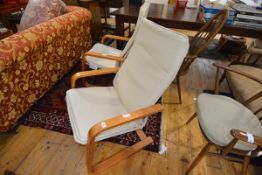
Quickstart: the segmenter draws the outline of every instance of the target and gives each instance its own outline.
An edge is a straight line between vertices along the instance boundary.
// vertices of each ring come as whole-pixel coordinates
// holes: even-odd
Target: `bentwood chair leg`
[[[250,161],[250,157],[249,156],[245,156],[244,159],[242,173],[242,175],[246,175],[247,174],[248,166]]]
[[[224,72],[221,77],[219,81],[219,84],[221,84],[225,78],[226,74],[225,72]]]
[[[179,74],[176,78],[177,82],[177,87],[179,99],[179,104],[182,104],[182,99],[181,88],[180,81],[180,77]]]
[[[212,144],[211,143],[207,143],[203,149],[202,147],[202,149],[195,159],[190,165],[185,174],[188,175],[190,172],[199,162],[209,150]]]
[[[197,113],[196,112],[187,120],[186,125],[188,125],[197,115]]]

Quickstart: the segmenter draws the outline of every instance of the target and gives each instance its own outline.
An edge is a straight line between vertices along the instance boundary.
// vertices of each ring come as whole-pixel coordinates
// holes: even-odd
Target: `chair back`
[[[137,32],[139,29],[140,24],[142,20],[142,19],[147,17],[150,3],[145,2],[140,8],[139,13],[138,19],[136,25],[135,29],[132,36],[127,43],[123,51],[122,52],[121,56],[124,57],[126,57],[130,48],[131,48],[136,37]]]
[[[219,13],[212,17],[209,22],[204,25],[200,30],[190,41],[190,46],[189,51],[186,58],[185,59],[180,71],[182,72],[186,72],[189,68],[192,62],[196,59],[200,52],[207,48],[208,44],[213,40],[216,35],[221,29],[224,25],[227,19],[228,14],[228,10],[224,9]]]
[[[187,36],[166,28],[144,18],[141,23],[132,47],[125,61],[122,65],[113,82],[115,88],[123,104],[128,111],[132,111],[155,104],[174,79],[188,51],[189,45],[189,41]]]

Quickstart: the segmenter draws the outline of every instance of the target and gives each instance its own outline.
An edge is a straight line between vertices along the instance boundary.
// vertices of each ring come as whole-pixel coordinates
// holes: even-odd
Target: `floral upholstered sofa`
[[[78,7],[67,6],[67,13],[48,21],[37,25],[21,32],[13,35],[0,41],[0,124],[0,132],[6,131],[15,124],[18,119],[47,91],[78,61],[81,55],[91,44],[90,31],[90,24],[91,14],[88,10]]]

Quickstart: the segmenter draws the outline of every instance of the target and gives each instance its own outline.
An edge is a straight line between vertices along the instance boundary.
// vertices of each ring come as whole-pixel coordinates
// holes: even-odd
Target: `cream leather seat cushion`
[[[228,97],[219,95],[204,94],[200,94],[197,100],[197,113],[199,118],[199,122],[202,129],[205,134],[210,141],[217,145],[222,146],[226,146],[233,138],[230,133],[230,129],[237,129],[254,134],[258,136],[262,136],[262,127],[257,117],[248,109],[238,102]],[[242,150],[252,150],[256,147],[241,141],[238,141],[234,148]]]
[[[87,144],[87,134],[90,128],[97,123],[113,117],[119,115],[128,113],[123,106],[118,97],[113,87],[90,87],[88,88],[83,88],[71,89],[67,91],[66,96],[67,106],[70,120],[74,135],[74,138],[78,143],[83,144]],[[96,141],[122,134],[131,131],[142,128],[144,123],[143,124],[136,122],[131,122],[129,123],[110,130],[99,135],[96,139]]]
[[[113,60],[101,59],[99,59],[95,57],[86,56],[85,58],[87,61],[90,67],[90,68],[94,69],[101,68],[113,68],[117,66],[118,62]],[[120,56],[122,53],[122,51],[117,49],[103,44],[98,43],[94,45],[90,51],[99,53],[112,55],[116,56]]]
[[[226,75],[229,84],[235,99],[242,103],[257,93],[261,91],[262,91],[262,85],[250,79],[235,73],[231,72],[228,71]],[[230,67],[234,69],[254,76],[262,81],[262,69],[251,66],[243,65],[231,65]],[[248,104],[247,106],[250,110],[254,112],[261,108],[262,106],[262,97],[261,97],[256,100]],[[262,111],[257,114],[258,117],[262,116]]]

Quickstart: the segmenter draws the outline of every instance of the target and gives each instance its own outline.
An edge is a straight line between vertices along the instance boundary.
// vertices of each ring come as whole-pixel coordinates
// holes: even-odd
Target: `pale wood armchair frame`
[[[81,67],[82,71],[85,71],[86,69],[86,65],[87,61],[86,59],[82,59],[86,56],[91,56],[103,58],[101,57],[107,55],[107,57],[102,57],[106,59],[107,59],[107,58],[111,60],[120,61],[116,58],[122,58],[124,60],[122,57],[120,57],[112,55],[100,53],[94,52],[86,52],[86,53],[82,55],[81,64],[82,62]],[[114,35],[108,34],[107,34],[103,36],[101,40],[101,44],[104,44],[106,39],[111,39],[115,40],[126,41],[126,42],[130,39],[127,37]],[[94,55],[90,54],[92,53],[97,53]],[[122,60],[121,61],[122,63]]]
[[[188,174],[198,163],[203,157],[203,156],[209,152],[211,146],[215,146],[217,149],[221,151],[220,157],[221,156],[230,159],[236,160],[236,158],[231,158],[233,157],[228,156],[228,153],[232,153],[237,154],[244,157],[242,171],[242,175],[246,175],[247,173],[248,167],[250,160],[251,157],[255,157],[258,155],[259,151],[262,151],[262,137],[253,135],[254,139],[254,141],[252,144],[256,145],[257,147],[256,149],[250,152],[236,149],[233,148],[234,146],[239,140],[249,143],[248,140],[247,133],[243,131],[241,131],[236,128],[231,130],[230,133],[233,137],[231,141],[227,146],[223,147],[217,145],[211,142],[205,135],[203,131],[202,132],[208,142],[200,152],[195,159],[190,165],[185,174]],[[217,94],[219,93],[219,72],[221,68],[225,71],[230,71],[246,77],[251,79],[261,84],[262,84],[262,81],[251,75],[242,72],[237,70],[232,69],[232,68],[220,65],[214,63],[213,65],[217,68],[214,89],[214,93]],[[251,102],[262,96],[262,90],[245,101],[243,104],[246,105]],[[197,118],[197,113],[194,113],[192,117],[186,122],[186,125],[190,123],[196,116]],[[262,110],[262,106],[258,111],[255,112],[255,114]],[[237,161],[242,161],[238,159],[237,159]]]
[[[117,56],[106,54],[89,51],[85,53],[84,52],[83,57],[88,56],[96,57],[97,58],[102,59],[115,60],[113,61],[123,62],[124,60],[125,59],[119,56]],[[87,74],[91,74],[87,72],[95,72],[93,76],[98,75],[111,74],[109,73],[100,73],[104,71],[93,70],[95,71],[88,71],[84,73],[82,72],[81,73],[79,76],[81,76],[81,78],[87,77],[92,75],[85,75]],[[83,72],[85,70],[87,59],[81,59],[81,66]],[[102,69],[106,71],[104,72],[107,72],[111,70],[118,70],[118,68],[108,68],[106,69]],[[78,77],[73,75],[72,80],[71,78],[71,88],[72,86],[73,88],[72,83],[74,84],[74,82],[72,82],[73,79],[79,79]],[[87,82],[84,78],[82,81],[85,86],[87,86]],[[116,73],[117,71],[115,72],[110,72],[112,73]]]
[[[96,174],[106,170],[114,165],[119,162],[125,159],[134,154],[153,142],[152,137],[146,136],[142,129],[136,130],[136,132],[139,137],[141,141],[103,160],[99,162],[94,165],[93,160],[95,149],[95,140],[97,136],[103,132],[124,124],[140,119],[145,118],[152,115],[163,111],[163,105],[157,104],[131,112],[129,117],[123,117],[123,115],[119,115],[107,120],[100,122],[96,124],[89,130],[88,135],[88,140],[86,158],[86,164],[89,174]],[[75,84],[77,80],[85,77],[92,76],[103,75],[107,74],[116,73],[120,68],[107,68],[105,69],[95,70],[79,72],[74,74],[71,79],[71,88],[75,88]],[[123,61],[121,57],[110,56],[93,52],[88,52],[84,55],[93,56],[103,59],[112,59],[118,61]]]

